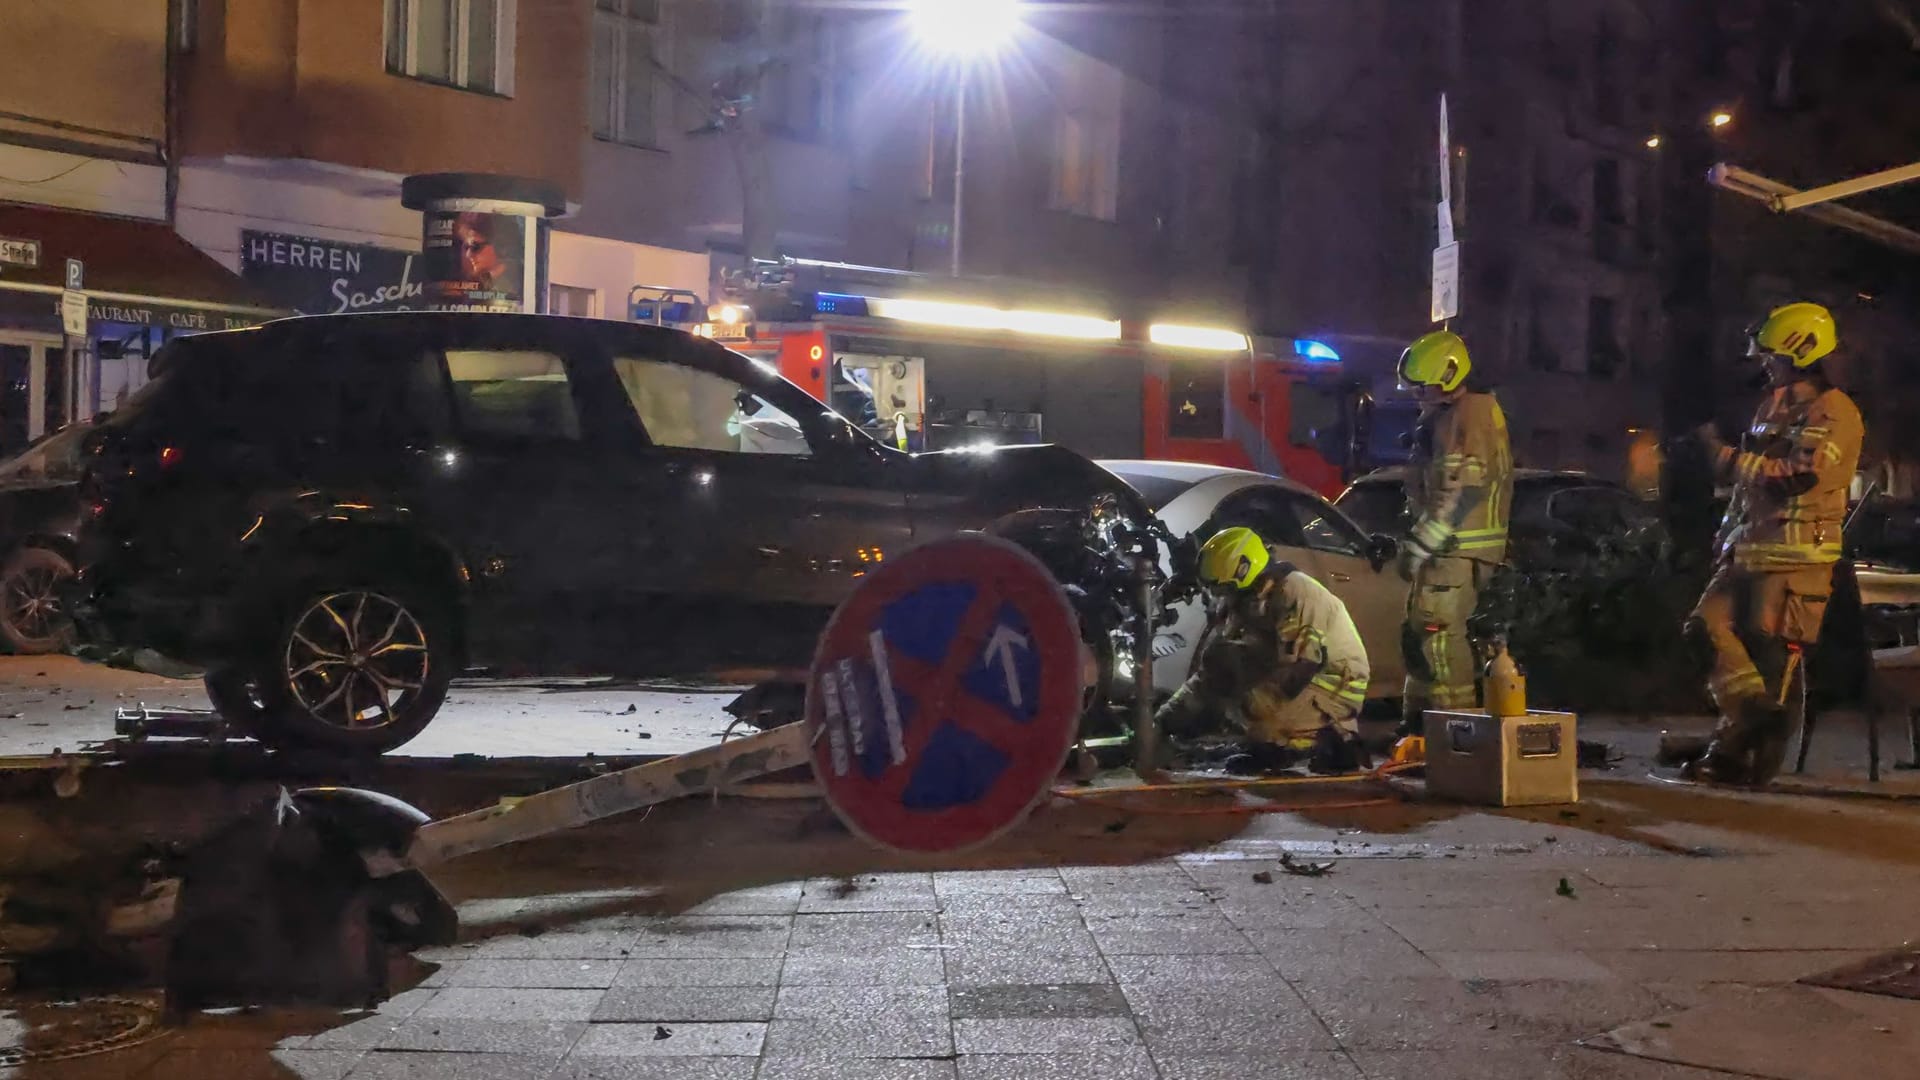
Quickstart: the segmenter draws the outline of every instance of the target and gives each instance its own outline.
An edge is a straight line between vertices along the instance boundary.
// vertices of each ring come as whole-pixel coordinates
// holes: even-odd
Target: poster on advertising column
[[[428,211],[423,214],[423,267],[431,306],[481,310],[518,311],[524,309],[528,222],[525,216],[474,211]]]

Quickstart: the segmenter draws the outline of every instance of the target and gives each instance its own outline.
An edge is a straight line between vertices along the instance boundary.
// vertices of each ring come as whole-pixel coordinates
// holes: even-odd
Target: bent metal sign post
[[[241,234],[241,278],[256,286],[280,304],[306,314],[329,314],[368,311],[417,310],[433,306],[424,293],[419,263],[420,256],[412,252],[366,244],[344,243],[276,233],[243,230]]]

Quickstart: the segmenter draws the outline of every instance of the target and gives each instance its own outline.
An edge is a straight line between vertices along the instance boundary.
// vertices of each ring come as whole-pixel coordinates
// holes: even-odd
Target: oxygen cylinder
[[[1496,717],[1523,716],[1527,713],[1524,675],[1510,653],[1505,640],[1496,640],[1493,655],[1485,667],[1485,694],[1488,713]]]

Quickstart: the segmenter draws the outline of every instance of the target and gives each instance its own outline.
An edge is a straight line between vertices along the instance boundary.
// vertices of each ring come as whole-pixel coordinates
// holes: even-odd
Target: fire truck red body
[[[746,303],[714,306],[735,319],[705,323],[700,330],[777,368],[781,374],[890,444],[917,451],[1012,442],[1058,442],[1095,458],[1142,458],[1201,462],[1283,475],[1331,496],[1349,479],[1356,395],[1334,351],[1316,342],[1284,338],[1251,338],[1233,331],[1027,311],[945,301],[812,291],[787,304],[771,321],[757,321]]]

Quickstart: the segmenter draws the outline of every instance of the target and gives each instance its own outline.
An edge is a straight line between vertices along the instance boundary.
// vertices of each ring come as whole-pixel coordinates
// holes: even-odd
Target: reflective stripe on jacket
[[[1740,449],[1724,447],[1716,463],[1719,478],[1735,485],[1720,538],[1721,554],[1730,554],[1740,567],[1752,570],[1835,563],[1841,556],[1849,487],[1857,469],[1865,430],[1857,405],[1841,391],[1803,380],[1772,391],[1760,406]]]
[[[1492,564],[1505,560],[1512,489],[1512,464],[1506,418],[1496,399],[1489,393],[1466,392],[1421,419],[1430,429],[1430,439],[1418,440],[1407,474],[1408,503],[1414,520],[1412,539],[1432,553],[1457,555]]]

